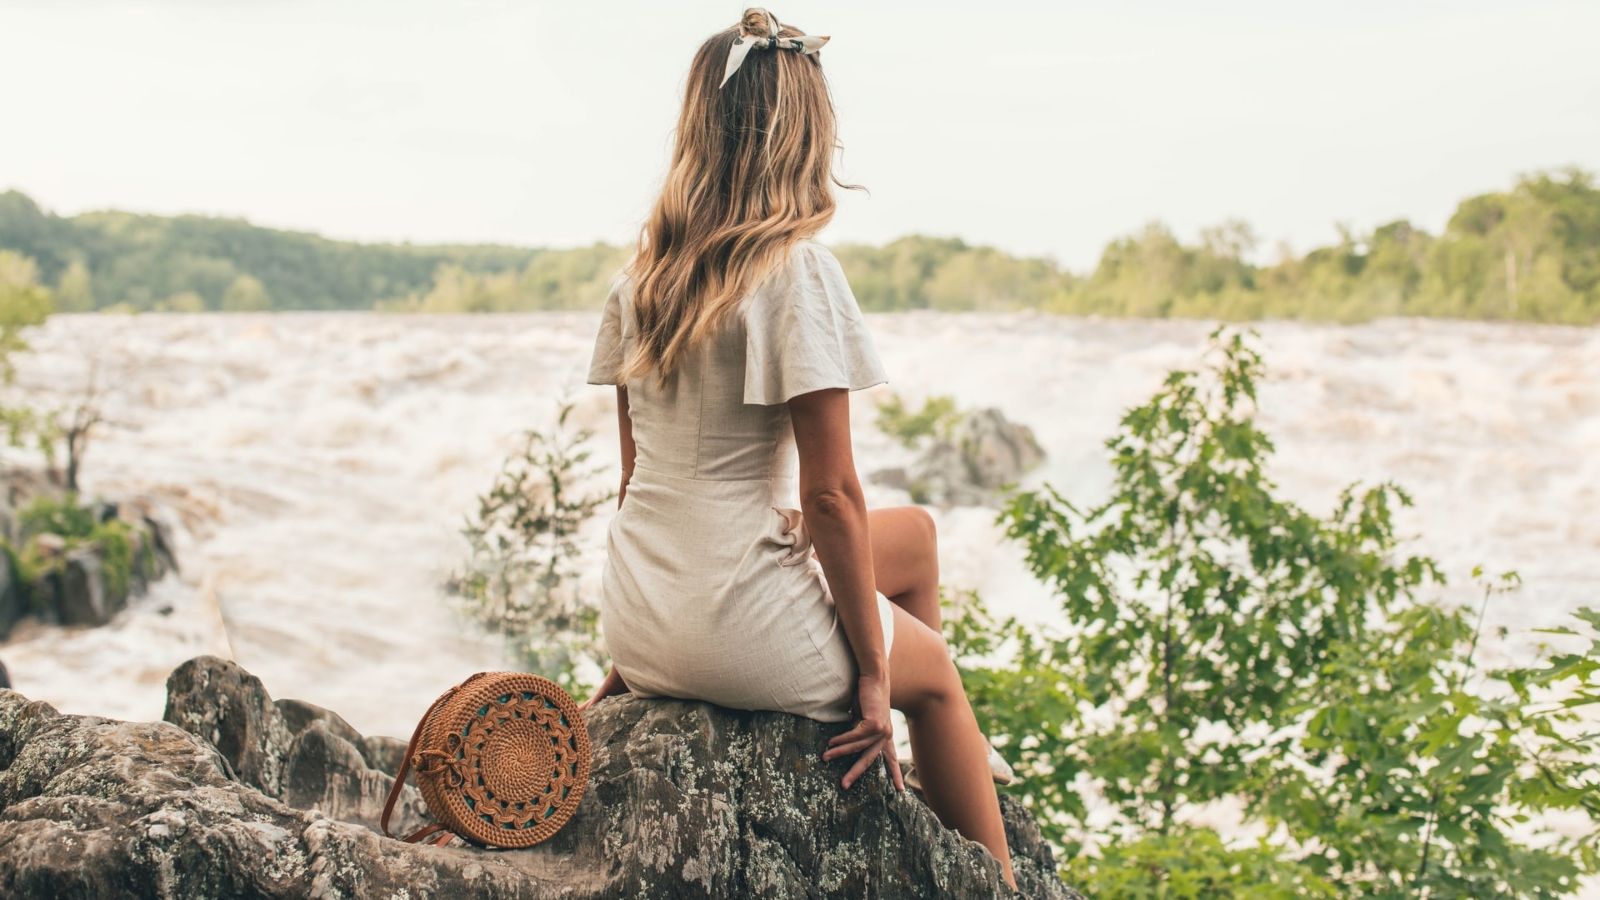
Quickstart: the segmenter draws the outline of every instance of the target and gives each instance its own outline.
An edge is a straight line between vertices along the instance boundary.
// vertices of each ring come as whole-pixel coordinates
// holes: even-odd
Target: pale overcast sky
[[[772,7],[780,18],[832,39],[823,56],[840,111],[844,177],[870,186],[871,197],[846,193],[825,241],[883,241],[910,232],[955,236],[1090,267],[1107,239],[1159,218],[1185,235],[1230,216],[1249,220],[1267,244],[1286,239],[1298,250],[1333,239],[1336,221],[1364,229],[1402,215],[1437,230],[1461,197],[1508,186],[1520,171],[1574,164],[1600,170],[1600,3],[1589,0],[1067,3],[807,0]],[[738,19],[742,2],[629,2],[246,0],[6,0],[0,7],[0,81],[5,87],[0,179],[63,215],[98,208],[241,215],[259,223],[363,240],[490,241],[562,246],[632,238],[662,173],[687,65],[700,39]]]

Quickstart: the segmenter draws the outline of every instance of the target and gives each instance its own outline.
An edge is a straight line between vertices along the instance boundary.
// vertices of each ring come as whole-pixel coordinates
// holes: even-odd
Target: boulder
[[[305,701],[286,699],[274,703],[293,739],[285,756],[283,798],[298,808],[319,810],[332,817],[376,829],[380,827],[382,810],[407,745],[402,740],[386,738],[365,738],[336,713]],[[391,831],[408,834],[425,823],[425,807],[419,791],[408,784],[391,820]]]
[[[95,514],[116,518],[120,510],[128,527],[129,558],[125,577],[113,577],[108,574],[102,548],[96,543],[78,540],[70,541],[60,535],[46,532],[31,536],[31,548],[45,563],[28,585],[17,582],[11,571],[0,572],[0,638],[5,637],[16,620],[28,614],[50,624],[92,626],[105,625],[126,608],[131,598],[145,594],[150,585],[178,568],[166,527],[150,516],[134,519],[126,518],[127,508],[101,504]]]
[[[998,408],[989,407],[976,410],[963,417],[948,439],[933,439],[909,466],[880,470],[870,475],[873,482],[908,491],[915,502],[943,506],[980,506],[994,502],[1006,486],[1013,484],[1045,459],[1044,451],[1029,426],[1009,421]]]
[[[85,546],[71,549],[66,552],[59,569],[46,577],[55,579],[56,620],[63,625],[104,625],[125,608],[128,598],[126,591],[115,590],[108,584],[102,560],[95,548]]]
[[[12,556],[5,548],[0,547],[0,641],[7,637],[16,623],[29,612],[27,596]]]
[[[146,512],[136,521],[145,537],[145,542],[151,558],[144,568],[149,580],[153,582],[168,573],[176,573],[180,571],[175,549],[176,545],[171,527],[151,512]]]
[[[289,805],[306,810],[316,810],[332,818],[379,830],[385,801],[394,781],[392,775],[369,765],[360,750],[360,744],[350,742],[337,733],[324,720],[315,720],[295,737],[285,758],[283,798]],[[408,783],[390,820],[391,832],[404,835],[413,832],[429,821],[420,792]]]
[[[305,701],[293,699],[274,700],[274,705],[291,735],[299,735],[314,724],[320,723],[332,734],[358,748],[363,745],[364,740],[357,730],[336,713],[323,707]],[[203,657],[191,661],[190,665],[197,665],[208,658]],[[221,665],[236,668],[236,664],[224,661],[218,661]]]
[[[990,407],[978,410],[965,418],[956,433],[956,442],[976,484],[985,489],[997,489],[1015,481],[1044,461],[1045,453],[1031,429],[1026,425],[1010,422],[999,409]]]
[[[372,763],[372,746],[336,717],[309,705],[274,704],[256,679],[232,663],[204,658],[185,664],[169,679],[169,723],[131,723],[63,714],[12,691],[0,691],[0,895],[26,897],[372,897],[621,898],[1013,897],[988,851],[944,827],[916,794],[896,792],[880,768],[846,791],[836,783],[848,761],[823,762],[818,755],[829,737],[849,726],[780,713],[727,710],[707,703],[619,696],[600,702],[586,717],[594,751],[589,786],[575,816],[550,841],[519,851],[490,851],[457,842],[441,849],[391,840],[372,830],[370,798],[389,781]],[[1029,812],[1013,797],[1001,795],[1007,833],[1023,897],[1077,898],[1056,876],[1055,864]],[[395,741],[379,742],[386,763]]]
[[[167,681],[167,699],[163,719],[200,738],[219,751],[232,776],[272,798],[282,798],[284,762],[294,738],[281,713],[260,680],[235,663],[212,656],[200,656],[186,662],[173,671]]]

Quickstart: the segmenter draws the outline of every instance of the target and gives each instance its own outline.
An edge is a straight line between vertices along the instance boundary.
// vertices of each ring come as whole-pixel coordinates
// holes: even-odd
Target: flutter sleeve
[[[597,385],[616,385],[621,383],[620,372],[624,359],[627,318],[624,308],[626,284],[626,276],[620,273],[613,280],[603,308],[601,322],[596,336],[586,383]]]
[[[745,404],[781,404],[798,395],[827,388],[846,388],[853,391],[889,381],[857,301],[835,256],[823,246],[805,241],[793,252],[787,272],[768,287],[769,295],[755,298],[758,302],[750,305],[746,319]]]

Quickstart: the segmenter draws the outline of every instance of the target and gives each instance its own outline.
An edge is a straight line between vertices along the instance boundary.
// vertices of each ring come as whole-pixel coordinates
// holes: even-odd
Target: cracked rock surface
[[[133,723],[59,713],[16,692],[0,690],[0,895],[22,897],[630,898],[1015,897],[999,878],[998,865],[985,849],[944,827],[914,793],[897,794],[880,768],[846,792],[837,785],[848,763],[818,758],[829,736],[847,728],[781,713],[737,711],[698,702],[616,696],[600,703],[587,718],[594,754],[588,789],[576,814],[553,838],[532,848],[497,852],[457,843],[441,848],[404,844],[374,831],[402,747],[394,739],[363,737],[334,713],[299,701],[273,701],[259,681],[232,662],[204,656],[184,664],[169,678],[166,723]],[[1055,876],[1055,866],[1030,814],[1012,797],[1001,795],[1009,843],[1023,897],[1078,898]],[[396,831],[417,826],[427,815],[417,792],[408,786]]]

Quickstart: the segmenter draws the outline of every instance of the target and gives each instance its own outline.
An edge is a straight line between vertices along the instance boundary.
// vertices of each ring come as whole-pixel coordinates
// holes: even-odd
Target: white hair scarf
[[[762,49],[771,48],[792,50],[807,54],[818,52],[829,40],[829,36],[802,35],[794,37],[779,37],[781,26],[775,15],[763,8],[752,8],[745,11],[746,16],[753,11],[763,12],[769,24],[769,34],[763,38],[742,33],[730,47],[723,78],[719,88],[727,82],[742,64],[751,49]]]

